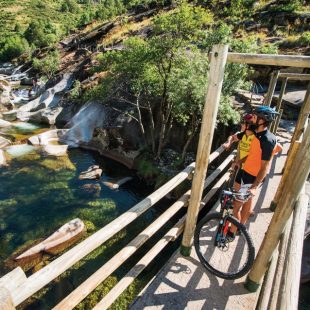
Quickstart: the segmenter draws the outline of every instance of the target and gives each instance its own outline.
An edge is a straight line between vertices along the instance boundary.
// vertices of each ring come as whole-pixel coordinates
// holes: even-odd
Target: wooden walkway
[[[162,309],[225,309],[254,309],[260,292],[250,293],[245,289],[243,285],[245,277],[234,281],[221,279],[216,277],[205,270],[200,263],[193,247],[191,257],[184,257],[177,251],[155,278],[140,295],[130,307],[131,310],[136,310],[145,309],[149,310]],[[270,173],[257,196],[254,209],[255,215],[250,218],[248,225],[249,230],[255,245],[256,254],[258,250],[273,214],[269,209],[270,204],[277,189],[280,180],[283,167],[286,159],[289,146],[289,142],[291,137],[286,131],[279,128],[278,135],[278,139],[283,147],[282,153],[274,158],[271,166]]]

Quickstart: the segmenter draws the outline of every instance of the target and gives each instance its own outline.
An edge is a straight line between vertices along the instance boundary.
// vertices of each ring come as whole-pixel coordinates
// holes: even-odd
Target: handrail
[[[126,246],[116,254],[99,269],[73,291],[69,295],[52,309],[55,310],[72,309],[97,287],[101,283],[110,275],[127,259],[132,255],[171,218],[183,207],[187,205],[192,190],[189,190],[157,219],[143,231]],[[205,190],[231,162],[234,156],[232,153],[223,162],[206,180],[204,186]]]
[[[157,243],[151,249],[125,276],[121,279],[101,301],[92,309],[95,310],[102,310],[106,309],[113,304],[113,303],[118,297],[134,280],[150,263],[161,251],[169,242],[175,239],[183,232],[186,218],[185,214]],[[203,201],[200,205],[200,211],[204,206],[214,195],[229,178],[230,173],[226,173],[221,178],[207,195],[203,199]]]
[[[87,255],[101,245],[110,238],[137,218],[187,178],[193,171],[195,167],[195,163],[192,163],[182,171],[158,189],[133,207],[89,237],[53,261],[48,265],[27,278],[23,284],[14,289],[11,293],[14,305],[17,306],[42,288]],[[210,162],[216,159],[225,149],[221,146],[210,155]]]

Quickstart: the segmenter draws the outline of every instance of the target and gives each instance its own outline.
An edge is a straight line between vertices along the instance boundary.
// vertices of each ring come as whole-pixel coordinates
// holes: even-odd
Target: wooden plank
[[[53,308],[55,310],[72,309],[97,287],[101,283],[110,275],[125,261],[133,254],[170,219],[183,207],[187,206],[191,191],[189,190],[176,202],[157,219],[126,246],[99,269],[78,287],[73,291],[69,295]],[[234,155],[229,155],[223,162],[205,181],[204,188],[207,188],[231,162],[233,159]]]
[[[259,286],[274,251],[277,246],[281,235],[291,214],[300,193],[310,172],[310,126],[308,126],[303,138],[302,143],[293,161],[288,178],[284,186],[283,191],[284,194],[280,197],[278,204],[256,258],[247,279],[246,286],[250,291],[255,291]]]
[[[305,125],[310,113],[310,83],[309,83],[305,97],[304,102],[299,113],[299,116],[297,122],[291,142],[293,143],[294,141],[298,140],[303,131],[304,131]],[[291,151],[292,144],[291,145],[289,152]]]
[[[281,289],[279,293],[279,298],[277,308],[283,310],[298,309],[298,304],[299,288],[303,245],[305,224],[307,216],[307,208],[309,200],[309,197],[303,192],[300,197],[296,204],[294,212],[294,217],[292,226],[291,237],[289,243],[284,269],[283,280],[281,284]]]
[[[14,310],[15,308],[13,304],[13,300],[12,300],[10,292],[6,287],[1,287],[0,285],[0,309],[3,310]]]
[[[277,70],[273,72],[271,76],[269,85],[267,93],[265,100],[264,105],[269,106],[271,105],[271,103],[274,93],[278,78],[278,76],[280,72],[281,71]]]
[[[272,289],[270,294],[270,298],[268,308],[268,310],[276,310],[278,309],[277,304],[278,297],[280,289],[282,285],[283,272],[284,268],[285,259],[287,252],[288,242],[289,242],[292,224],[293,216],[291,215],[284,232],[281,238],[279,248],[279,254],[275,276],[273,283]]]
[[[96,310],[101,310],[106,309],[113,304],[113,303],[118,297],[134,280],[149,264],[161,251],[170,241],[174,240],[182,233],[184,226],[186,216],[183,216],[173,228],[168,231],[165,235],[145,256],[127,273],[125,277],[120,280],[117,284],[93,309]],[[207,198],[205,197],[204,203],[200,203],[200,211],[203,207],[212,197],[227,180],[230,174],[226,173],[217,183],[212,189],[213,193],[212,195],[208,193]]]
[[[310,74],[306,74],[292,73],[280,73],[279,76],[279,78],[281,78],[293,80],[301,80],[305,81],[306,80],[310,80]]]
[[[260,293],[259,299],[257,305],[255,309],[258,310],[269,310],[268,306],[270,297],[271,289],[272,291],[273,281],[274,277],[278,259],[279,253],[278,248],[274,253],[266,274],[262,286]]]
[[[296,156],[297,152],[301,145],[301,141],[295,141],[288,155],[285,163],[284,170],[282,177],[278,186],[277,191],[271,203],[270,209],[273,211],[275,210],[281,197],[283,196],[283,189],[291,172],[291,168]]]
[[[204,109],[196,159],[196,166],[192,186],[192,193],[189,204],[184,234],[181,249],[181,254],[188,256],[190,253],[199,207],[203,189],[203,184],[208,166],[208,164],[213,137],[220,97],[222,85],[224,77],[224,72],[228,50],[228,45],[217,45],[213,47],[210,66],[208,87]]]
[[[26,282],[27,278],[24,272],[21,267],[17,267],[2,277],[0,279],[0,287],[6,287],[9,291],[13,293],[16,288]]]
[[[248,64],[266,65],[277,66],[299,67],[304,68],[310,68],[310,56],[290,55],[280,55],[262,54],[240,53],[228,53],[227,60],[228,62]]]
[[[13,299],[15,306],[19,304],[57,277],[106,241],[137,218],[178,185],[185,180],[195,167],[195,163],[193,163],[157,190],[107,225],[71,249],[42,269],[30,276],[23,287],[17,287],[14,292]]]

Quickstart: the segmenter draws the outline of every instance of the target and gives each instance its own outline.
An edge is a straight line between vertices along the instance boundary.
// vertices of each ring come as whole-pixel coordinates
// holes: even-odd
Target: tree
[[[20,56],[21,55],[29,49],[29,45],[26,39],[23,38],[18,35],[8,37],[4,39],[4,40],[0,42],[0,60],[3,61],[8,61]]]
[[[40,59],[34,58],[33,63],[33,67],[44,74],[49,78],[53,77],[57,71],[59,67],[60,61],[60,57],[58,51],[54,51],[49,53],[42,59]]]
[[[41,20],[33,20],[29,25],[25,32],[25,37],[28,41],[30,44],[34,44],[37,47],[44,47],[49,46],[53,44],[58,40],[57,31],[56,27],[50,22]]]
[[[144,39],[134,38],[130,39],[125,42],[126,47],[123,51],[106,53],[101,59],[101,70],[109,70],[109,75],[103,82],[100,93],[106,93],[109,100],[117,100],[128,104],[136,108],[136,118],[139,123],[146,145],[150,139],[151,148],[158,159],[160,156],[163,148],[168,141],[170,131],[172,127],[174,118],[173,108],[176,103],[169,95],[170,89],[174,87],[174,83],[169,82],[173,79],[174,72],[178,70],[186,48],[192,40],[197,40],[201,34],[201,27],[209,23],[212,19],[211,15],[200,7],[194,7],[183,2],[176,11],[165,14],[158,17],[154,20],[154,36],[150,39]],[[149,128],[145,128],[146,123],[150,124]],[[106,85],[111,85],[108,89]],[[160,132],[156,136],[155,132]]]

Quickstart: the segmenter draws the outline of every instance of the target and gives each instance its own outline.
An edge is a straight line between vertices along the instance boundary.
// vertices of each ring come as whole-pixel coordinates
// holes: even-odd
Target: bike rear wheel
[[[219,213],[213,213],[205,216],[198,224],[195,231],[194,240],[195,249],[199,259],[206,269],[218,277],[225,279],[236,279],[241,277],[247,273],[253,264],[255,255],[255,249],[251,238],[247,231],[245,226],[232,216],[228,216],[223,219],[222,215]],[[238,229],[239,233],[235,237],[234,241],[228,242],[227,233],[231,225],[235,225]]]

